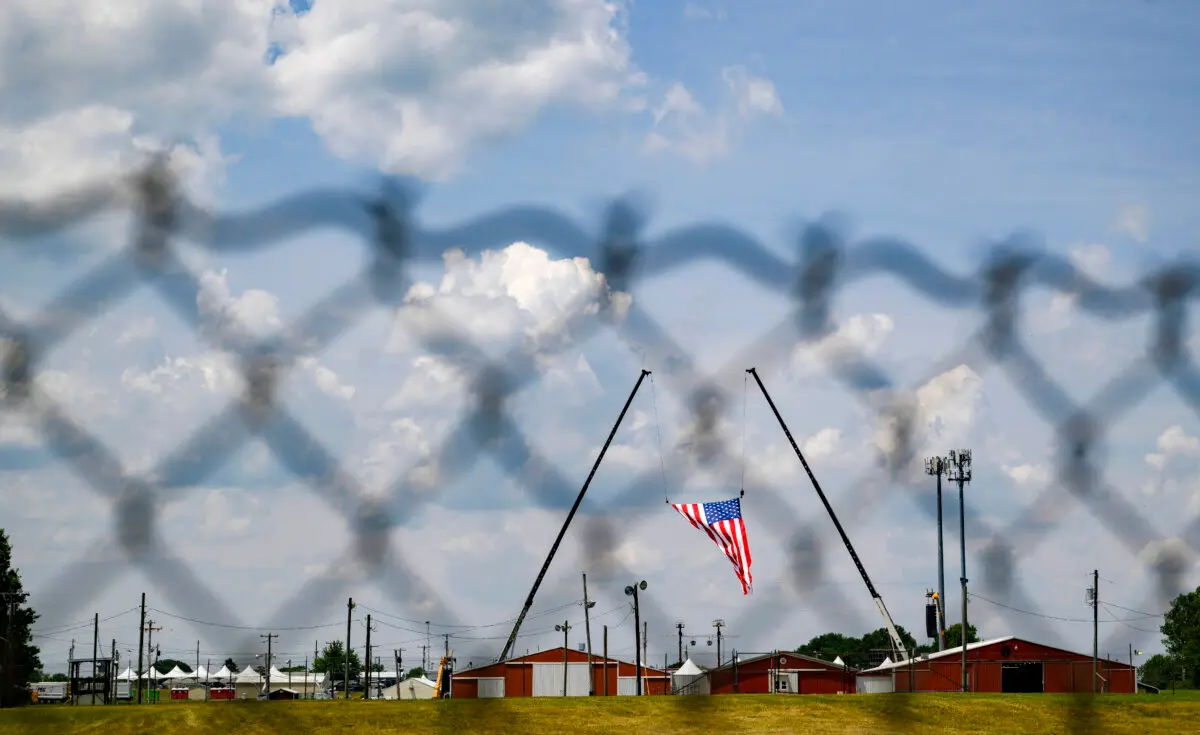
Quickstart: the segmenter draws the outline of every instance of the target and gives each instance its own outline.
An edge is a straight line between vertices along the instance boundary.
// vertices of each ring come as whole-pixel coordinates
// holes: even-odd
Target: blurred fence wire
[[[878,275],[897,279],[938,307],[979,312],[979,326],[926,377],[960,364],[1001,370],[1058,438],[1056,477],[1011,525],[992,527],[968,506],[974,535],[989,539],[982,560],[982,593],[1005,599],[1017,610],[1038,610],[1037,598],[1011,573],[1019,559],[1052,533],[1070,500],[1086,508],[1131,555],[1176,535],[1183,544],[1166,545],[1152,563],[1158,594],[1138,607],[1160,608],[1176,593],[1200,542],[1200,519],[1192,519],[1178,533],[1164,534],[1103,477],[1095,453],[1107,429],[1163,383],[1200,413],[1200,377],[1184,342],[1185,310],[1200,273],[1192,263],[1174,263],[1121,288],[1097,284],[1066,260],[1017,235],[997,244],[975,272],[960,276],[945,270],[906,242],[886,237],[847,243],[836,227],[819,220],[802,227],[790,262],[744,232],[721,225],[699,223],[649,240],[646,216],[633,200],[614,201],[596,232],[549,208],[514,206],[442,230],[421,227],[412,190],[390,181],[374,196],[338,190],[312,191],[247,213],[208,212],[184,197],[164,162],[157,161],[130,179],[91,187],[50,202],[0,202],[0,236],[8,245],[62,231],[132,201],[136,209],[136,233],[127,249],[112,253],[28,320],[0,313],[4,410],[32,416],[46,446],[114,508],[113,542],[104,541],[62,571],[43,598],[56,600],[55,618],[69,619],[113,582],[123,569],[101,560],[114,548],[145,573],[172,607],[201,619],[241,622],[235,611],[176,557],[155,530],[159,512],[215,473],[252,435],[262,438],[279,462],[353,527],[353,540],[342,561],[359,561],[401,610],[420,601],[430,617],[460,626],[454,610],[389,541],[390,533],[439,493],[414,489],[422,482],[416,465],[393,479],[383,494],[368,493],[278,398],[278,385],[301,357],[318,353],[373,309],[398,307],[411,284],[410,265],[439,262],[449,247],[471,256],[518,241],[534,243],[559,257],[585,257],[603,277],[599,314],[573,309],[553,333],[569,336],[550,344],[528,340],[501,359],[490,359],[447,320],[438,335],[415,335],[429,352],[450,358],[474,374],[473,402],[436,456],[446,486],[487,452],[543,507],[577,492],[577,472],[564,472],[528,441],[506,410],[506,400],[539,379],[535,355],[563,349],[605,326],[625,340],[668,389],[681,390],[694,416],[693,448],[700,464],[719,472],[740,473],[733,437],[720,436],[719,420],[731,400],[630,294],[635,283],[703,259],[716,259],[792,301],[791,315],[720,372],[779,366],[799,344],[835,341],[834,298],[848,284]],[[133,477],[106,446],[38,387],[38,363],[48,352],[138,288],[151,288],[203,341],[237,356],[246,388],[240,398],[202,426],[147,473]],[[258,340],[230,314],[214,326],[197,311],[200,277],[185,266],[175,247],[184,241],[217,254],[266,250],[290,236],[321,228],[339,228],[359,237],[370,255],[367,267],[319,301],[276,336]],[[1075,404],[1026,349],[1019,330],[1021,297],[1035,287],[1071,295],[1080,309],[1113,323],[1150,312],[1156,321],[1147,350],[1084,405]],[[848,344],[834,344],[825,354],[830,372],[890,429],[891,441],[879,464],[834,500],[853,525],[872,507],[864,500],[882,487],[917,498],[930,490],[919,470],[913,389],[893,383],[882,366]],[[789,551],[791,593],[821,592],[807,598],[832,625],[874,629],[862,605],[824,584],[828,555],[842,552],[819,508],[803,518],[766,483],[757,482],[761,543],[783,543]],[[638,577],[612,553],[640,522],[592,514],[571,531],[606,579],[628,581]],[[336,564],[288,598],[261,629],[284,629],[298,610],[328,610],[353,590]],[[761,590],[732,629],[773,631],[788,613],[781,590]],[[620,500],[658,491],[658,468],[632,484]],[[1064,727],[1089,730],[1091,699],[1084,697]],[[907,697],[895,697],[885,713],[898,725],[913,715]],[[652,594],[643,601],[647,616],[667,618]],[[229,650],[254,650],[254,633],[246,633]],[[1047,643],[1058,637],[1045,625],[1038,632]],[[697,706],[695,698],[682,697],[680,707]]]

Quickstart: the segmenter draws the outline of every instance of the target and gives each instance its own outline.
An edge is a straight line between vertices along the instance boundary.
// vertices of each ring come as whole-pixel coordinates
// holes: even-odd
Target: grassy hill
[[[1200,695],[1182,694],[1108,696],[903,694],[864,696],[798,696],[736,695],[709,697],[682,697],[412,701],[186,702],[136,706],[80,707],[45,705],[0,711],[0,735],[23,733],[168,733],[178,735],[293,733],[384,733],[573,732],[670,733],[674,732],[883,733],[1127,733],[1163,735],[1195,732],[1200,718]]]

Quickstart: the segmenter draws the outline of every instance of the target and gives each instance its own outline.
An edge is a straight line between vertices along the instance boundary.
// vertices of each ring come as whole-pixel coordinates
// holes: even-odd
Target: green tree
[[[321,654],[314,659],[311,670],[316,673],[325,673],[337,682],[341,682],[344,676],[347,659],[343,642],[339,640],[328,641]],[[349,654],[350,676],[352,680],[360,676],[362,669],[361,662],[356,651],[351,650]]]
[[[70,679],[66,674],[62,673],[56,673],[45,676],[43,680],[49,682],[66,682]]]
[[[379,662],[371,664],[370,669],[371,672],[382,672],[386,670],[383,664]]]
[[[426,673],[425,669],[419,666],[411,668],[404,676],[404,679],[407,679],[421,677],[425,677]]]
[[[12,567],[12,550],[8,534],[0,528],[0,640],[4,658],[0,660],[0,666],[7,663],[0,671],[0,704],[7,708],[30,702],[29,686],[33,677],[42,667],[39,648],[33,645],[31,628],[39,616],[25,604],[27,599],[18,570]]]
[[[952,648],[962,645],[962,626],[960,622],[947,627],[945,632],[946,648]],[[967,640],[968,644],[978,642],[981,640],[977,633],[977,630],[975,626],[968,624],[968,633]]]
[[[1167,689],[1171,687],[1173,682],[1178,681],[1181,667],[1179,661],[1169,655],[1157,654],[1152,656],[1138,668],[1138,675],[1141,682],[1160,689]]]
[[[865,668],[877,663],[880,655],[872,653],[879,651],[889,651],[888,655],[894,658],[894,654],[889,653],[892,649],[891,638],[886,628],[881,627],[860,638],[853,637],[838,633],[823,634],[812,639],[807,643],[797,648],[796,652],[831,661],[839,656],[848,667]],[[901,626],[895,626],[907,653],[918,648],[915,639]]]
[[[154,663],[154,668],[160,675],[168,673],[176,666],[186,673],[191,673],[192,669],[187,663],[176,659],[169,658],[165,659],[160,659]]]
[[[236,663],[232,658],[227,658],[223,665],[227,670],[234,674],[238,673],[239,671],[238,665]]]
[[[1191,682],[1193,687],[1200,687],[1200,586],[1193,591],[1180,595],[1172,601],[1160,629],[1167,654],[1174,659],[1184,671],[1184,677]]]

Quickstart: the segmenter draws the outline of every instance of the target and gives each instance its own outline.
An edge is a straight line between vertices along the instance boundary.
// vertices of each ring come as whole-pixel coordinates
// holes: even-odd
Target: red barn
[[[564,667],[564,647],[558,647],[501,662],[455,671],[451,679],[451,696],[457,698],[480,698],[542,696],[563,696],[565,678],[568,696],[589,696],[588,656],[585,652],[566,648],[566,663]],[[635,664],[593,655],[591,674],[597,696],[636,695],[637,669]],[[662,695],[670,692],[670,676],[665,671],[642,666],[643,694]]]
[[[967,645],[967,691],[990,693],[1090,693],[1092,689],[1092,656],[1036,643],[1010,636]],[[888,662],[878,667],[857,673],[857,690],[861,693],[897,692],[940,692],[961,690],[962,646],[901,663]],[[1135,689],[1135,669],[1127,663],[1101,659],[1097,663],[1097,691],[1104,693],[1133,693]]]
[[[789,652],[777,652],[750,657],[737,656],[735,661],[708,672],[710,694],[753,693],[837,694],[854,692],[856,671],[844,665],[801,654]]]

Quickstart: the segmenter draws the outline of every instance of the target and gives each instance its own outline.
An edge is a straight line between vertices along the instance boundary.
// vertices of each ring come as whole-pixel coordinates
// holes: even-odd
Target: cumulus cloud
[[[1200,438],[1189,434],[1178,424],[1167,427],[1157,438],[1154,451],[1146,454],[1143,459],[1147,469],[1146,478],[1142,485],[1144,495],[1156,497],[1161,501],[1179,502],[1185,498],[1190,512],[1200,512],[1200,442]]]
[[[964,445],[983,401],[982,378],[966,364],[961,364],[934,377],[910,394],[898,391],[881,391],[875,398],[882,410],[874,431],[874,444],[895,468],[908,452],[913,459],[944,454],[947,448]],[[915,461],[904,467],[915,475],[921,469]]]
[[[623,4],[596,0],[535,0],[518,9],[454,0],[433,5],[417,0],[319,2],[299,14],[272,0],[223,0],[198,5],[188,0],[136,0],[114,7],[80,8],[60,0],[14,0],[0,9],[0,69],[0,146],[8,174],[17,165],[35,174],[24,193],[53,189],[131,164],[150,146],[183,148],[202,158],[212,151],[208,134],[230,119],[261,120],[276,116],[305,117],[335,155],[369,159],[386,170],[439,179],[459,168],[469,151],[519,132],[548,107],[564,104],[596,109],[621,102],[624,91],[641,83],[626,41]],[[11,186],[23,180],[17,173],[5,177]]]
[[[682,83],[676,82],[667,89],[658,105],[651,107],[654,128],[643,138],[642,149],[648,154],[666,152],[678,155],[698,163],[703,163],[728,154],[738,140],[753,122],[765,118],[782,116],[784,111],[773,82],[764,76],[751,75],[743,66],[730,66],[722,69],[720,73],[725,99],[712,111],[705,109]]]
[[[845,361],[858,357],[871,357],[878,353],[894,330],[895,324],[891,316],[882,313],[855,314],[843,321],[835,331],[818,341],[798,344],[792,354],[791,366],[796,375],[807,376],[827,372]]]

